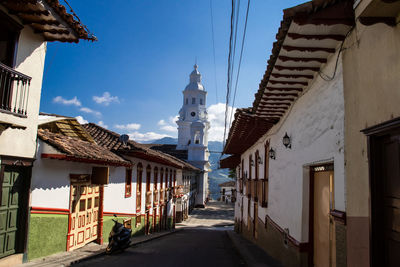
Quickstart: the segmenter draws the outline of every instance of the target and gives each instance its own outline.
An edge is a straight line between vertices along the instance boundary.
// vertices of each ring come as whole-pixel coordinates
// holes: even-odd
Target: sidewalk
[[[107,244],[100,245],[93,243],[89,243],[89,244],[79,249],[73,251],[67,252],[63,252],[51,255],[43,258],[36,259],[24,264],[18,266],[23,267],[28,267],[32,266],[39,267],[49,267],[64,266],[68,266],[105,254],[105,249],[107,246]],[[152,240],[180,231],[179,229],[175,229],[170,231],[166,231],[150,234],[152,235],[144,235],[131,238],[131,246],[137,245]]]
[[[263,250],[259,247],[250,241],[242,237],[242,236],[231,230],[226,232],[228,236],[231,240],[233,245],[246,264],[246,266],[253,267],[281,267],[282,265],[270,256]]]

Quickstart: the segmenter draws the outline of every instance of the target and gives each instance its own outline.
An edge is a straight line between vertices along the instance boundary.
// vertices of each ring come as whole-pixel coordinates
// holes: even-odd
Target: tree
[[[234,168],[230,168],[229,170],[228,177],[234,180],[236,180],[236,170]]]

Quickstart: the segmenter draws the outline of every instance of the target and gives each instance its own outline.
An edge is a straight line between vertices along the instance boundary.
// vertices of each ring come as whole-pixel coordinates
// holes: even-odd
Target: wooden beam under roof
[[[296,93],[291,93],[283,92],[275,93],[271,93],[267,92],[269,93],[265,93],[263,94],[267,97],[272,96],[291,96],[296,97],[299,95]],[[264,99],[264,97],[260,98],[263,99]]]
[[[302,26],[311,24],[312,25],[325,25],[329,26],[343,24],[341,25],[351,26],[355,23],[353,18],[314,18],[300,17],[298,18],[294,18],[293,21],[297,24]]]
[[[292,88],[288,87],[284,88],[274,87],[266,87],[267,90],[274,91],[301,91],[304,89],[300,88]]]
[[[283,49],[290,52],[291,51],[309,52],[315,52],[320,51],[330,53],[335,53],[335,48],[317,47],[305,47],[293,46],[283,45],[282,48]]]
[[[300,78],[313,79],[314,76],[313,75],[297,74],[283,74],[275,73],[271,73],[271,77],[272,76],[275,78]]]
[[[283,61],[284,62],[288,61],[301,62],[313,62],[326,63],[327,61],[327,59],[325,58],[308,58],[300,57],[302,58],[296,57],[278,56],[279,60]]]
[[[299,66],[288,66],[276,65],[273,67],[280,71],[282,70],[286,70],[301,71],[309,70],[312,71],[319,71],[320,68],[318,67]]]
[[[266,101],[272,101],[270,100],[275,101],[294,101],[294,98],[290,97],[285,98],[283,97],[270,97],[266,98],[262,98],[261,100],[261,104],[262,103]]]
[[[281,84],[294,85],[298,84],[306,86],[308,85],[308,82],[295,81],[291,81],[283,80],[284,81],[278,80],[269,80],[268,82],[272,84]]]
[[[298,39],[315,40],[321,40],[330,39],[338,41],[342,41],[345,39],[345,35],[335,34],[319,34],[314,35],[310,34],[289,33],[288,32],[287,36],[294,40]]]

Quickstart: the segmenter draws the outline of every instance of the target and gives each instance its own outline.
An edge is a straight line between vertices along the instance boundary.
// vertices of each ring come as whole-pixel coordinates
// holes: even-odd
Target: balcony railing
[[[158,190],[154,190],[153,193],[153,198],[154,204],[158,204],[159,200],[158,194]]]
[[[151,206],[152,200],[152,193],[151,191],[147,191],[146,194],[146,207],[147,207]]]
[[[163,187],[160,191],[160,203],[163,204],[164,202],[164,189]]]
[[[136,210],[139,211],[141,210],[141,193],[142,192],[138,191],[136,193]]]
[[[29,96],[29,89],[30,85],[31,77],[21,73],[1,63],[0,64],[0,109],[1,111],[17,115],[22,117],[26,117],[27,113],[27,107]]]

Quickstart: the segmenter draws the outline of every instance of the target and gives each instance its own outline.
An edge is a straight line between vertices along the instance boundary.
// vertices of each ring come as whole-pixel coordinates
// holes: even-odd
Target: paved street
[[[234,225],[234,203],[229,204],[225,204],[222,202],[212,201],[207,204],[206,209],[195,209],[187,220],[177,226],[177,228],[184,227],[197,227],[201,226],[208,227],[214,227],[230,225]]]
[[[75,266],[154,266],[160,265],[165,266],[244,266],[243,262],[233,247],[229,238],[224,230],[233,228],[231,226],[225,227],[233,223],[233,206],[220,204],[215,202],[210,202],[206,209],[197,209],[193,211],[193,215],[183,224],[181,224],[177,227],[181,230],[175,233],[146,243],[131,247],[124,252],[109,256],[107,255],[98,257],[88,261],[82,262]]]

